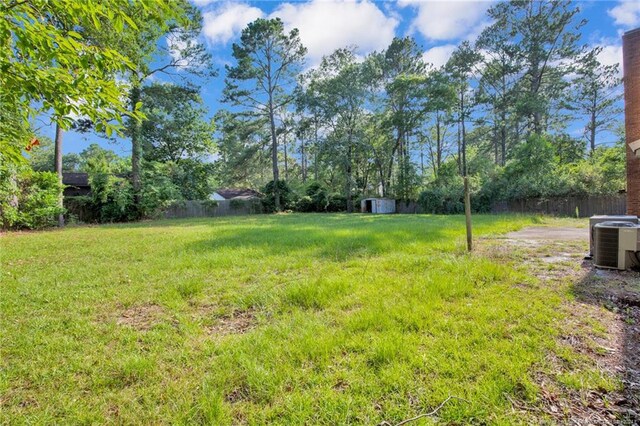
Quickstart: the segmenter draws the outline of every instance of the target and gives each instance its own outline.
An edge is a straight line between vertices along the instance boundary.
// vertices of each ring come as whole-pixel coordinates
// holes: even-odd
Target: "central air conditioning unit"
[[[594,263],[596,267],[603,268],[618,269],[623,270],[640,265],[640,231],[640,225],[627,222],[611,221],[596,224],[594,227]]]
[[[627,222],[635,224],[638,224],[638,217],[633,215],[598,215],[594,216],[591,216],[589,220],[589,229],[590,251],[590,256],[595,256],[594,241],[594,228],[596,224],[606,222]]]

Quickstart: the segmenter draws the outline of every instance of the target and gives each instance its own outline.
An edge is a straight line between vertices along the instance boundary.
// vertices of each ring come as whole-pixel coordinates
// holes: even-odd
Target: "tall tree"
[[[466,150],[466,123],[467,119],[471,114],[472,103],[470,89],[470,80],[475,70],[476,66],[481,59],[481,55],[471,46],[469,42],[465,41],[453,52],[445,67],[447,71],[450,75],[455,86],[457,94],[457,104],[455,108],[458,122],[459,142],[459,153],[458,157],[460,173],[465,177],[467,173]]]
[[[357,62],[355,54],[351,49],[338,49],[332,55],[324,57],[316,74],[314,83],[318,97],[316,101],[322,114],[322,119],[328,126],[330,133],[327,137],[327,148],[331,149],[335,160],[341,164],[344,172],[344,190],[347,206],[347,212],[353,212],[354,164],[355,152],[358,148],[357,143],[362,140],[363,121],[366,115],[365,105],[367,90],[363,77],[363,66]]]
[[[233,56],[236,61],[235,66],[226,66],[227,74],[223,100],[233,106],[246,108],[249,115],[258,120],[266,118],[268,122],[271,145],[272,170],[275,190],[274,197],[276,210],[281,211],[279,187],[278,147],[277,120],[278,111],[288,106],[294,99],[294,91],[297,75],[301,69],[307,49],[301,43],[298,30],[294,29],[288,33],[285,32],[283,22],[278,18],[273,19],[258,19],[250,24],[243,30],[239,44],[233,44]]]
[[[128,2],[121,7],[132,19],[136,26],[136,30],[118,30],[110,20],[101,21],[101,27],[88,34],[95,44],[103,46],[112,46],[128,58],[132,65],[126,74],[127,82],[127,105],[130,111],[138,111],[142,105],[142,89],[151,76],[162,74],[174,79],[185,80],[190,76],[206,78],[215,74],[211,66],[211,57],[203,44],[198,41],[202,26],[202,19],[199,9],[186,0],[177,0],[168,2],[153,2],[153,7],[146,7],[140,2]],[[134,192],[134,204],[140,207],[141,181],[141,163],[143,155],[141,133],[142,119],[129,119],[126,124],[126,132],[131,140],[132,151],[131,158],[131,181]]]
[[[171,84],[156,83],[143,88],[141,99],[143,103],[142,111],[146,117],[141,126],[141,138],[146,159],[153,161],[180,163],[183,159],[201,159],[213,153],[213,140],[214,124],[205,117],[206,111],[197,89],[193,87],[188,87]]]
[[[487,113],[483,121],[492,124],[493,130],[494,163],[505,166],[510,126],[515,112],[519,94],[517,90],[523,67],[519,54],[519,48],[512,38],[503,32],[491,31],[484,31],[476,42],[477,48],[483,50],[483,57],[477,97],[478,102],[487,106]]]
[[[217,132],[216,142],[219,158],[216,162],[216,174],[218,182],[223,186],[244,185],[252,187],[264,186],[268,173],[264,172],[271,169],[271,160],[267,156],[265,147],[270,147],[270,139],[267,120],[251,120],[238,114],[234,114],[220,109],[214,118]]]
[[[622,111],[619,102],[623,93],[618,89],[622,80],[618,77],[620,65],[616,64],[607,66],[600,63],[597,57],[602,48],[596,48],[586,53],[580,61],[577,70],[577,77],[574,82],[575,87],[573,100],[575,109],[587,117],[587,123],[585,127],[585,136],[588,142],[591,156],[595,152],[597,135],[601,130],[611,129],[612,125],[616,123]]]
[[[384,124],[393,130],[393,140],[389,147],[390,151],[387,156],[389,163],[384,166],[386,175],[382,177],[381,185],[385,194],[387,192],[393,171],[394,162],[397,162],[398,183],[397,188],[404,199],[410,191],[409,177],[411,173],[410,138],[424,120],[426,112],[423,100],[425,96],[427,67],[422,58],[423,52],[411,37],[405,38],[394,38],[388,48],[381,52],[370,55],[367,59],[365,66],[365,71],[362,75],[366,83],[372,85],[373,103],[378,105],[377,110],[386,118]]]
[[[581,35],[578,30],[585,24],[585,20],[577,21],[579,8],[569,0],[548,1],[528,0],[520,0],[494,4],[487,13],[494,23],[483,31],[480,40],[494,40],[489,46],[502,45],[508,41],[516,48],[517,62],[522,69],[523,77],[519,82],[518,111],[527,119],[529,131],[540,134],[547,130],[549,121],[553,118],[550,115],[551,104],[564,96],[563,91],[566,87],[566,81],[562,78],[571,71],[573,60],[581,51],[578,41]]]
[[[444,160],[447,148],[446,137],[451,121],[451,114],[457,103],[457,94],[456,87],[450,75],[443,69],[438,69],[429,73],[426,85],[425,110],[430,113],[431,118],[428,130],[424,130],[420,133],[429,146],[430,161],[433,169],[433,173],[437,176]]]

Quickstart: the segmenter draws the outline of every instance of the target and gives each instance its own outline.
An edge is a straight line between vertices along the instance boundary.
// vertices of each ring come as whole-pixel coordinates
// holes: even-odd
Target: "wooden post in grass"
[[[469,252],[472,251],[472,232],[471,213],[470,194],[469,187],[468,176],[464,176],[464,202],[465,208],[466,226],[467,248]]]

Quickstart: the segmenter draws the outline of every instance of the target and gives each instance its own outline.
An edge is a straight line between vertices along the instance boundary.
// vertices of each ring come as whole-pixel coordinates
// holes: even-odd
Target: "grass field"
[[[0,235],[0,424],[22,423],[287,424],[391,424],[432,410],[450,396],[455,396],[437,412],[443,422],[507,424],[531,421],[512,412],[509,398],[533,402],[539,393],[532,376],[535,368],[544,368],[546,354],[557,350],[555,340],[560,302],[569,295],[567,289],[543,287],[520,266],[464,252],[464,217],[405,216],[292,215],[165,221]],[[540,220],[526,217],[476,216],[474,234],[485,237],[514,230]],[[591,386],[576,373],[576,386]],[[433,420],[425,418],[411,424],[428,424]],[[572,353],[561,354],[571,362]]]

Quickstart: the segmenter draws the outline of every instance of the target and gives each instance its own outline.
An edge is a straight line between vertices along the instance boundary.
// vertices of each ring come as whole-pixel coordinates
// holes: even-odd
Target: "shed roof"
[[[255,190],[247,188],[225,188],[214,191],[225,199],[241,198],[246,198],[257,197],[261,196],[261,193]]]
[[[88,177],[88,173],[63,172],[62,176],[62,180],[64,185],[76,186],[77,187],[86,186],[86,187],[90,186]]]

